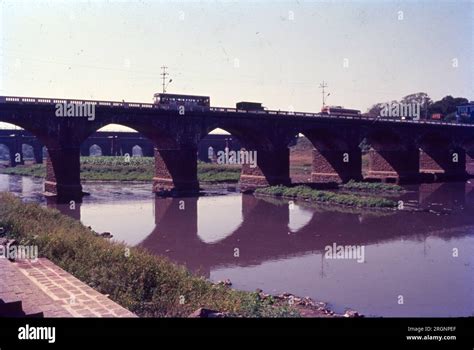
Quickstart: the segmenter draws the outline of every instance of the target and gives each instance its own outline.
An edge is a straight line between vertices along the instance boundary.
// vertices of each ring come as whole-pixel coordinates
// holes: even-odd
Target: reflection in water
[[[474,314],[474,281],[472,252],[474,248],[474,185],[469,183],[410,185],[409,191],[399,198],[409,207],[419,207],[425,211],[375,212],[301,205],[290,206],[284,201],[237,194],[222,196],[194,198],[155,198],[149,191],[149,185],[127,185],[127,189],[122,189],[120,184],[86,184],[84,189],[92,195],[73,211],[67,206],[55,206],[61,211],[78,219],[98,232],[109,231],[114,235],[114,239],[143,247],[156,254],[164,255],[213,280],[230,278],[236,288],[248,290],[259,288],[272,293],[288,292],[328,302],[339,312],[348,306],[368,315],[395,316],[465,316]],[[0,176],[0,189],[15,192],[30,200],[38,198],[42,181],[10,176]],[[325,247],[334,243],[341,245],[365,245],[365,263],[358,263],[354,260],[330,260],[324,258]],[[397,304],[399,294],[404,296],[404,305]],[[458,249],[459,257],[453,257],[453,249]]]
[[[241,224],[243,220],[241,211],[242,205],[241,195],[227,195],[229,196],[205,197],[201,197],[198,202],[197,213],[198,222],[197,229],[197,235],[202,242],[210,244],[215,243],[231,235]]]
[[[289,214],[289,222],[288,227],[291,232],[296,232],[308,224],[311,220],[313,213],[311,209],[302,206],[296,205],[290,203],[289,206],[290,209]]]

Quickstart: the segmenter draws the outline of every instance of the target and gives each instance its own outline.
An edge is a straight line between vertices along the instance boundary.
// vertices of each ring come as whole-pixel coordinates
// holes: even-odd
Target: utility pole
[[[323,89],[322,90],[322,105],[323,109],[325,106],[325,99],[329,94],[326,96],[325,92],[325,88],[329,86],[324,82],[324,79],[323,81],[320,85],[319,88]]]
[[[166,91],[166,77],[170,74],[165,71],[169,68],[166,66],[162,66],[161,69],[162,69],[162,73],[160,74],[162,78],[162,92],[165,93]]]

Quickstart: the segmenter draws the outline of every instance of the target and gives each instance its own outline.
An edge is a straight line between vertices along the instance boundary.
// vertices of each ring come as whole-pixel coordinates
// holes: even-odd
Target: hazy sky
[[[0,1],[0,95],[37,96],[151,102],[152,94],[161,90],[160,66],[167,65],[172,80],[168,92],[209,95],[213,106],[234,106],[237,101],[246,100],[262,102],[270,109],[317,111],[321,108],[320,81],[325,80],[329,86],[329,103],[366,110],[371,104],[400,98],[410,93],[424,91],[436,100],[448,94],[474,99],[474,32],[474,2],[396,1],[319,2],[299,1],[146,1]]]

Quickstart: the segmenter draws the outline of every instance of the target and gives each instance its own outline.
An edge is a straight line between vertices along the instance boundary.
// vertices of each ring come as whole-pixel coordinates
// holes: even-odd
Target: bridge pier
[[[461,180],[466,179],[467,175],[466,168],[466,153],[464,149],[458,148],[443,147],[443,145],[430,145],[422,148],[420,155],[420,172],[424,174],[430,174],[434,176],[436,180]]]
[[[240,182],[241,189],[243,192],[255,190],[255,188],[278,185],[290,185],[291,183],[289,168],[289,151],[288,147],[282,147],[272,150],[264,150],[260,149],[254,150],[256,153],[256,166],[247,163],[243,164],[241,173]]]
[[[46,163],[46,178],[44,184],[45,195],[50,196],[55,196],[59,203],[69,202],[73,200],[78,202],[82,201],[83,192],[80,177],[80,147],[75,148],[48,148],[48,155]]]
[[[43,148],[40,144],[39,146],[34,147],[34,156],[36,164],[42,164],[43,162]]]
[[[468,175],[473,176],[474,176],[474,148],[470,149],[467,149],[465,153],[466,155],[466,171]]]
[[[12,143],[9,148],[10,156],[10,165],[11,167],[15,167],[18,165],[24,165],[24,162],[22,148],[22,144],[17,142]]]
[[[311,179],[312,182],[338,182],[336,183],[346,182],[352,179],[358,181],[362,179],[362,175],[361,171],[362,167],[361,156],[361,151],[359,147],[354,148],[346,151],[334,149],[320,148],[313,148],[313,155]]]
[[[113,154],[111,149],[111,145],[106,143],[99,143],[101,144],[96,144],[101,148],[101,152],[102,156],[112,156],[115,154]]]
[[[133,146],[131,145],[123,145],[121,146],[122,156],[126,156],[124,155],[127,154],[131,157],[133,156]]]
[[[197,147],[189,146],[184,148],[171,150],[167,149],[159,149],[155,147],[154,153],[155,159],[155,176],[153,179],[153,192],[162,195],[170,195],[174,196],[182,195],[195,194],[199,192],[199,184],[197,174]]]
[[[403,149],[394,145],[378,145],[376,149],[372,148],[369,151],[369,157],[368,170],[366,178],[369,179],[377,179],[386,182],[405,183],[419,181],[419,149],[414,146],[411,146]]]
[[[142,153],[143,157],[151,157],[155,154],[154,153],[153,147],[150,146],[146,144],[142,145],[140,145],[142,148]]]

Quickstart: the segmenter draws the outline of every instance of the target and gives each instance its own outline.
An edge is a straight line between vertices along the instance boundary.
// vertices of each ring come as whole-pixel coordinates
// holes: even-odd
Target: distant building
[[[472,122],[474,122],[474,101],[470,101],[472,102],[467,103],[457,106],[456,118],[459,122],[460,119],[468,120]]]

